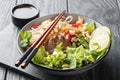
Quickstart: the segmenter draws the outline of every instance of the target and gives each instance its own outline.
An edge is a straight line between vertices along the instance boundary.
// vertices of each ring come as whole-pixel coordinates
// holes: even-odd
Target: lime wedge
[[[89,43],[89,47],[90,51],[97,50],[95,51],[99,52],[109,47],[110,43],[110,33],[111,35],[110,29],[104,26],[100,27],[97,27],[99,28],[95,29],[91,35],[92,35]]]

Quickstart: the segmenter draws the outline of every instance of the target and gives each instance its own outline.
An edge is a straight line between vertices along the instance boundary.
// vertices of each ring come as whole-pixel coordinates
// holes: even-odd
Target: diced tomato
[[[39,27],[37,26],[32,26],[31,29],[37,29]]]
[[[67,41],[70,41],[72,37],[72,35],[68,33],[65,37]]]
[[[77,27],[75,28],[79,27],[80,24],[76,23],[72,24],[72,27]]]

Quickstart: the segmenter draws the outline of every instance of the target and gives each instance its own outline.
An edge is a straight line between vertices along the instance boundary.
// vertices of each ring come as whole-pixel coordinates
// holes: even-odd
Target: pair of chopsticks
[[[53,30],[54,27],[55,27],[59,20],[62,18],[62,16],[64,15],[66,10],[64,10],[62,13],[57,16],[57,18],[54,20],[54,22],[50,25],[50,27],[44,32],[43,35],[37,40],[24,53],[23,56],[18,61],[16,61],[15,66],[18,67],[21,64],[21,68],[25,69],[38,50],[39,48],[42,44],[47,36],[48,36],[51,31]],[[24,61],[24,62],[23,61]],[[22,63],[23,62],[23,63]]]

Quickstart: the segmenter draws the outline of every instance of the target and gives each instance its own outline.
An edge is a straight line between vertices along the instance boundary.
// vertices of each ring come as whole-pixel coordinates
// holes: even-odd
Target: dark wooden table
[[[51,14],[58,13],[65,9],[69,13],[74,13],[84,15],[89,17],[101,23],[106,26],[107,26],[112,29],[113,35],[113,46],[112,50],[108,55],[106,59],[99,65],[93,69],[93,71],[91,79],[86,79],[89,80],[120,80],[120,0],[0,0],[0,31],[4,30],[6,27],[6,26],[10,24],[11,22],[10,12],[12,7],[18,4],[24,3],[28,3],[33,4],[39,8],[40,10],[40,16],[43,16]],[[28,77],[24,77],[26,76],[14,72],[2,66],[0,66],[0,80],[33,80]],[[11,45],[10,48],[11,48],[11,52],[14,52],[12,51],[14,47],[14,46]],[[0,55],[3,54],[4,54],[0,48]],[[15,31],[14,34],[16,35],[18,32],[19,31]],[[1,40],[0,41],[2,41],[2,37],[0,37]],[[5,42],[7,41],[3,41],[3,43]],[[1,44],[0,46],[2,46]],[[1,59],[1,55],[0,57]]]

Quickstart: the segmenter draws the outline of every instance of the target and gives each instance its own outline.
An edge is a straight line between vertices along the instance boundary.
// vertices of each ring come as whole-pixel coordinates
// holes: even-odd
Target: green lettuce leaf
[[[47,58],[45,62],[46,64],[43,63],[42,65],[49,68],[54,68],[61,69],[63,64],[64,64],[65,58],[66,58],[66,54],[64,54],[64,53],[61,49],[62,47],[62,43],[61,43],[59,44],[58,44],[56,48],[53,53],[54,54],[50,54],[45,58]]]
[[[34,62],[40,65],[48,68],[63,69],[68,69],[79,68],[83,66],[85,66],[91,63],[93,63],[97,60],[101,58],[105,53],[106,50],[104,50],[100,52],[93,51],[89,51],[89,50],[84,48],[82,45],[76,48],[72,48],[68,47],[67,48],[65,52],[62,51],[62,43],[61,43],[57,45],[55,50],[54,50],[53,54],[48,54],[48,53],[43,46],[40,47],[37,53],[32,60]],[[67,65],[67,67],[63,67],[63,65]]]
[[[87,31],[91,32],[95,30],[96,27],[94,22],[91,23],[87,25],[86,26],[86,31]]]
[[[45,49],[44,46],[41,46],[36,54],[32,59],[32,61],[38,64],[44,63],[44,57],[46,57],[48,53]]]
[[[89,64],[87,56],[88,58],[89,54],[83,46],[82,45],[76,48],[67,48],[66,51],[67,55],[68,53],[68,57],[66,58],[70,59],[70,68],[80,67],[85,65]]]
[[[72,54],[68,54],[67,58],[70,62],[69,66],[70,64],[70,69],[76,68],[77,63],[76,65],[76,59],[74,55]]]

